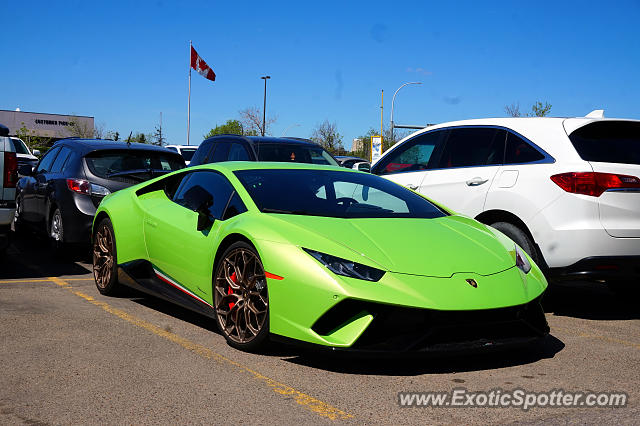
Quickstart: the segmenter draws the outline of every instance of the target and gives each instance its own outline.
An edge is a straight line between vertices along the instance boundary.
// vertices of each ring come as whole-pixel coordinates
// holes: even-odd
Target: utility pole
[[[271,78],[271,77],[267,75],[268,76],[263,76],[260,78],[264,80],[264,88],[263,109],[263,117],[262,136],[265,136],[266,116],[266,104],[267,84],[267,80]]]

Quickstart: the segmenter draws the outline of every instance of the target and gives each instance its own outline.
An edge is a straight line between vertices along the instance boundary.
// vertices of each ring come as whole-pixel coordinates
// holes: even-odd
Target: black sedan
[[[102,199],[108,194],[160,175],[185,167],[185,162],[180,155],[167,149],[151,145],[100,140],[71,138],[58,141],[42,158],[35,168],[28,165],[22,167],[20,171],[25,176],[18,181],[16,191],[15,229],[19,230],[25,225],[48,234],[54,247],[59,248],[66,243],[90,243],[90,232],[94,214]]]

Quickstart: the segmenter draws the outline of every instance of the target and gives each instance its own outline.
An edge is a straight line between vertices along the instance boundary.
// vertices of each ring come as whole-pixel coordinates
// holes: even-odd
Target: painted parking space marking
[[[616,343],[625,346],[632,347],[636,349],[640,349],[640,343],[633,342],[621,339],[589,333],[584,332],[563,327],[552,326],[551,330],[558,330],[566,333],[571,335],[580,337],[600,340],[611,343]]]
[[[52,282],[51,278],[44,279],[33,279],[27,280],[23,279],[7,280],[0,280],[0,284],[5,284],[26,283],[24,284],[43,282],[48,283]],[[94,280],[93,276],[88,278],[64,278],[65,281],[92,281]]]
[[[105,302],[99,301],[89,295],[75,289],[65,280],[55,277],[49,277],[48,281],[66,289],[75,295],[132,324],[177,344],[195,354],[204,358],[213,360],[233,367],[237,370],[248,375],[255,380],[270,388],[277,394],[286,399],[292,399],[304,409],[320,416],[333,420],[350,420],[354,416],[287,385],[270,378],[238,362],[217,353],[206,347],[193,342],[119,309],[113,307]]]

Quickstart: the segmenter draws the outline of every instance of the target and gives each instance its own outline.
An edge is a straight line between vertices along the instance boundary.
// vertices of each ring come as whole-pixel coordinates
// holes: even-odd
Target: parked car
[[[319,348],[374,352],[403,352],[424,353],[465,349],[486,349],[537,343],[550,331],[539,301],[547,286],[544,275],[521,248],[503,234],[464,216],[454,215],[423,197],[378,176],[335,167],[288,163],[224,162],[186,169],[108,196],[100,206],[94,222],[93,269],[98,292],[111,295],[125,284],[211,317],[231,346],[246,350],[259,350],[270,338],[312,344]]]
[[[36,155],[40,155],[40,150],[34,150],[33,154],[26,144],[20,138],[14,137],[10,137],[10,142],[13,146],[17,156],[18,164],[19,168],[26,164],[31,165],[32,167],[36,165],[39,161]]]
[[[15,149],[13,144],[8,136],[10,130],[5,126],[0,123],[0,223],[0,252],[3,252],[7,247],[9,243],[10,226],[14,215],[15,207],[15,190],[18,177],[18,163]]]
[[[71,138],[58,141],[42,158],[33,170],[27,164],[21,171],[27,176],[19,179],[15,198],[16,202],[15,223],[16,231],[25,226],[47,233],[55,247],[59,247],[66,243],[89,243],[91,226],[96,209],[106,195],[144,181],[185,167],[184,159],[175,152],[151,145],[100,140]]]
[[[359,157],[351,156],[335,156],[335,158],[338,162],[340,166],[347,168],[353,168],[354,164],[368,161]]]
[[[178,152],[184,158],[186,165],[189,165],[192,158],[198,147],[191,145],[166,145],[165,148]]]
[[[284,138],[229,135],[217,135],[203,141],[198,148],[191,160],[190,166],[226,161],[261,161],[294,162],[338,166],[338,163],[332,155],[319,145],[309,140],[289,137]]]
[[[538,264],[544,265],[552,276],[588,278],[615,282],[632,278],[628,283],[636,284],[640,273],[640,153],[640,121],[599,118],[596,112],[581,118],[505,118],[469,120],[439,124],[417,132],[398,142],[373,165],[372,172],[408,187],[457,211],[500,230],[525,249]]]

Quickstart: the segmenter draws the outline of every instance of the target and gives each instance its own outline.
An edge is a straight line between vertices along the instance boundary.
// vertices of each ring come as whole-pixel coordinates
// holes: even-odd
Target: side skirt
[[[118,281],[127,286],[148,294],[178,305],[185,308],[215,319],[216,314],[214,308],[204,300],[195,295],[165,274],[154,268],[152,264],[146,260],[137,260],[118,265]]]

